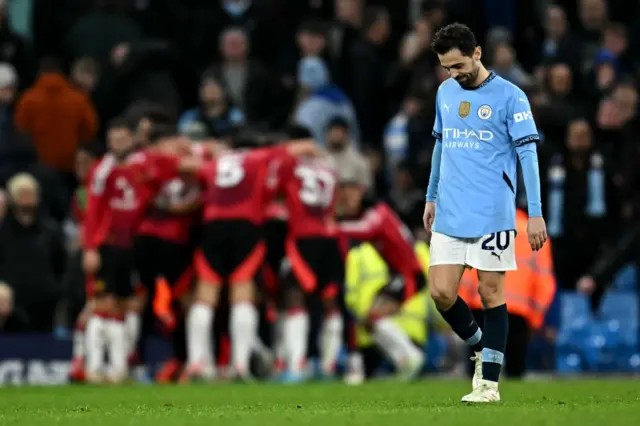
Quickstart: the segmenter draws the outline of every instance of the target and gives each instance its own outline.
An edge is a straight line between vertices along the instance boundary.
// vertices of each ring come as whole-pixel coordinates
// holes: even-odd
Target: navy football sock
[[[482,332],[476,322],[470,309],[463,299],[458,296],[456,301],[452,307],[446,311],[439,310],[442,316],[451,327],[453,331],[471,347],[475,352],[479,352],[483,350]]]
[[[483,338],[484,348],[482,351],[482,363],[483,379],[495,382],[499,381],[499,377],[504,360],[504,355],[508,332],[508,314],[506,304],[493,308],[484,310],[484,328],[485,332]]]

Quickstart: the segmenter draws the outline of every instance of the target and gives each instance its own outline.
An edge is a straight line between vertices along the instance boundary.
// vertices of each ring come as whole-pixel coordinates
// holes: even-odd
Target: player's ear
[[[482,48],[479,46],[477,46],[473,54],[473,59],[476,61],[480,61],[482,56]]]

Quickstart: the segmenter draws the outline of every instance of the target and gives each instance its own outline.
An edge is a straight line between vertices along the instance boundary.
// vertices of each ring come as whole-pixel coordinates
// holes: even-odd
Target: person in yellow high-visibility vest
[[[350,356],[349,364],[349,370],[346,376],[347,383],[357,384],[373,374],[384,358],[393,358],[392,354],[387,353],[388,349],[376,345],[365,324],[366,318],[378,294],[388,283],[391,277],[387,264],[371,243],[362,243],[350,249],[347,255],[345,268],[345,303],[350,313],[356,320],[355,331],[355,343],[358,350]],[[427,326],[430,314],[438,312],[432,308],[433,303],[426,288],[415,294],[404,302],[399,311],[390,317],[421,351],[427,341]],[[429,248],[424,242],[416,242],[415,247],[415,252],[426,274],[429,262]]]

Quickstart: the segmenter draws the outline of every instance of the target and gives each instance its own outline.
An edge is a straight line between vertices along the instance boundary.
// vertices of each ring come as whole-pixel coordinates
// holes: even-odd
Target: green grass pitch
[[[307,384],[294,386],[272,385],[222,385],[97,387],[83,386],[68,387],[0,388],[0,426],[60,425],[79,426],[197,426],[201,425],[246,426],[304,425],[317,426],[390,426],[434,425],[441,426],[478,424],[529,426],[559,425],[564,426],[608,426],[640,424],[640,380],[624,380],[593,380],[526,382],[507,382],[501,385],[502,403],[488,406],[464,406],[458,400],[471,389],[469,382],[433,380],[410,384],[391,382],[377,382],[353,388],[336,383]]]

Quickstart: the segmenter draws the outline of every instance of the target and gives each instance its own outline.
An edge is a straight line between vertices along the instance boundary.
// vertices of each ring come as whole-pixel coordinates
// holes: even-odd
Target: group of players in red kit
[[[72,376],[92,382],[121,382],[127,378],[129,363],[140,333],[140,301],[153,296],[159,279],[168,285],[184,331],[180,336],[186,349],[171,372],[171,379],[185,382],[195,379],[211,380],[217,376],[212,328],[215,316],[228,311],[227,332],[231,346],[230,365],[233,379],[251,380],[250,358],[264,346],[258,333],[265,305],[279,313],[277,355],[274,362],[282,371],[283,380],[302,381],[312,327],[309,310],[322,311],[318,343],[323,374],[333,376],[339,351],[343,344],[355,350],[348,336],[349,322],[341,298],[344,275],[343,259],[349,239],[373,241],[397,277],[380,294],[365,324],[373,330],[381,319],[396,312],[403,301],[425,285],[424,274],[406,229],[389,208],[382,203],[362,213],[362,187],[339,181],[330,157],[317,147],[306,130],[294,127],[274,146],[251,148],[233,143],[208,142],[194,143],[175,134],[174,126],[156,123],[144,144],[137,138],[130,120],[118,119],[107,126],[108,153],[92,167],[86,182],[88,201],[81,228],[84,272],[87,280],[87,302],[83,350],[77,351]],[[348,217],[346,221],[336,221],[335,210],[338,202]],[[138,283],[145,291],[135,291]]]

